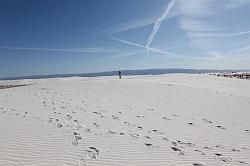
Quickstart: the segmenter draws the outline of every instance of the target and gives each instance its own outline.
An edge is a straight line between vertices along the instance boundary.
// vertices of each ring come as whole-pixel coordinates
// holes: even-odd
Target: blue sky
[[[126,0],[108,0],[104,1],[96,0],[0,0],[0,77],[47,74],[80,73],[127,69],[161,68],[234,69],[250,69],[250,0]]]

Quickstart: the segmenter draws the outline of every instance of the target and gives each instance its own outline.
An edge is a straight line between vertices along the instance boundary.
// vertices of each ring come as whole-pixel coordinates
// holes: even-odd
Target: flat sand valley
[[[0,166],[10,165],[14,166],[61,165],[116,166],[137,166],[142,165],[152,166],[183,165],[206,166],[217,165],[221,166],[250,165],[250,81],[246,80],[218,77],[206,74],[169,74],[156,76],[128,76],[121,79],[114,77],[81,78],[79,77],[32,80],[6,81],[0,81],[0,85],[24,85],[29,84],[29,86],[14,87],[0,90]]]

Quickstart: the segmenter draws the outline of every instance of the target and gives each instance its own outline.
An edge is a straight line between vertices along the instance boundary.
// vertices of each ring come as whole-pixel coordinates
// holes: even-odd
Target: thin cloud
[[[127,31],[132,30],[138,28],[139,28],[150,25],[155,24],[155,20],[159,19],[158,18],[158,16],[153,16],[148,18],[136,19],[128,22],[120,23],[120,24],[109,27],[101,31],[101,33],[108,34],[113,34]],[[180,11],[176,10],[172,10],[172,12],[167,15],[167,16],[162,19],[165,20],[169,18],[174,17],[180,14]]]
[[[250,0],[230,0],[226,6],[226,9],[230,9],[237,8],[242,6],[249,5],[250,4]]]
[[[171,0],[169,4],[167,6],[163,14],[160,18],[158,18],[154,25],[153,29],[150,35],[147,40],[146,48],[150,48],[149,47],[151,44],[155,36],[159,30],[161,25],[162,21],[166,18],[173,7],[175,3],[175,0]],[[150,50],[148,49],[147,49],[148,51]]]
[[[199,37],[212,37],[225,38],[236,37],[244,35],[250,34],[250,31],[241,31],[243,32],[229,33],[208,33],[210,32],[206,33],[200,32],[200,33],[198,32],[194,34],[194,36]]]
[[[208,38],[206,35],[214,33],[224,31],[218,27],[212,22],[205,20],[209,17],[216,15],[217,11],[216,5],[216,1],[214,0],[191,0],[187,2],[186,0],[180,0],[178,4],[178,6],[180,9],[182,14],[180,20],[179,24],[181,29],[185,31],[189,39],[192,46],[197,47],[203,49],[209,49],[211,45],[211,43],[215,43],[213,38]]]
[[[224,34],[226,38],[227,37],[235,37],[247,34],[250,34],[250,31],[244,31],[235,33],[228,34]]]
[[[186,0],[180,0],[177,6],[181,11],[181,16],[179,21],[179,25],[182,30],[186,32],[187,36],[189,39],[189,45],[198,49],[203,50],[207,53],[211,53],[213,51],[217,51],[222,52],[223,49],[228,51],[223,51],[225,56],[226,55],[233,51],[236,52],[234,45],[241,45],[241,47],[244,47],[246,39],[250,33],[250,30],[238,29],[239,25],[230,24],[218,21],[223,16],[223,11],[226,11],[225,6],[228,5],[225,1],[211,0],[191,0],[187,2]],[[248,1],[237,1],[242,5]],[[234,40],[238,41],[238,39],[243,39],[239,42],[231,42]],[[230,43],[231,47],[227,47]],[[232,3],[234,1],[229,1]],[[237,32],[235,32],[237,28]]]
[[[106,29],[105,29],[102,31],[101,32],[105,34],[113,34],[126,31],[142,27],[153,24],[155,20],[155,18],[147,18],[145,19],[137,20],[129,22],[122,23],[117,25],[112,26]]]
[[[26,47],[15,47],[5,46],[0,47],[4,49],[15,50],[19,50],[36,51],[43,51],[60,52],[67,52],[84,53],[117,53],[121,51],[119,51],[114,49],[99,47],[82,48],[67,49],[57,48],[42,48]]]
[[[155,68],[159,68],[159,66],[158,65],[154,65],[147,63],[135,63],[138,65],[145,67]]]
[[[123,58],[134,55],[139,54],[145,52],[145,50],[141,50],[139,51],[132,52],[126,53],[124,53],[113,56],[115,58]]]

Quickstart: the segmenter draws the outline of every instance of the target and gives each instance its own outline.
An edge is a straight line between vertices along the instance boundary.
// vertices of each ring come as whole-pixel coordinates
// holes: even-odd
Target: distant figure
[[[118,71],[119,79],[121,79],[121,71]]]

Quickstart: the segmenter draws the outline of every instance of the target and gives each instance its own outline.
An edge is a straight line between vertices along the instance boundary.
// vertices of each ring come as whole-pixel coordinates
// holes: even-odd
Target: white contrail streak
[[[142,48],[147,48],[145,46],[138,44],[127,41],[116,38],[112,37],[110,39],[123,43],[130,45],[136,46]]]
[[[148,47],[142,45],[127,41],[111,37],[111,39],[116,41],[130,45],[131,45],[142,48],[155,52],[166,55],[174,57],[177,57],[178,55],[172,53],[159,50],[154,48]]]
[[[158,19],[155,23],[152,31],[149,37],[148,37],[146,46],[148,53],[150,49],[148,49],[152,42],[155,36],[159,30],[162,22],[169,13],[173,7],[175,3],[176,0],[171,0],[169,4],[167,6],[162,16],[159,18]]]

